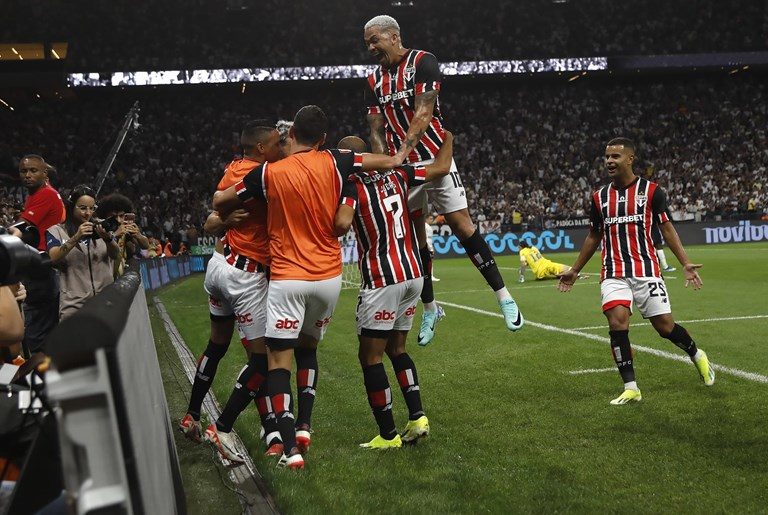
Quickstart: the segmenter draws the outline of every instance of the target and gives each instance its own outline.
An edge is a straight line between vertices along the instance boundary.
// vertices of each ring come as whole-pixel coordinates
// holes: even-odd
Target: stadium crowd
[[[605,182],[601,144],[619,133],[633,137],[640,146],[638,170],[668,190],[674,219],[759,218],[768,208],[768,88],[757,79],[728,77],[693,81],[672,79],[639,83],[616,80],[583,79],[564,87],[563,82],[456,84],[445,87],[441,99],[447,125],[456,135],[454,154],[466,186],[472,216],[486,230],[550,227],[562,218],[583,218],[588,214],[590,190]],[[209,210],[210,198],[226,164],[237,152],[237,134],[245,122],[253,118],[290,118],[301,104],[315,102],[326,109],[335,124],[327,142],[334,143],[346,134],[367,134],[362,95],[355,84],[337,84],[324,93],[299,88],[289,93],[267,89],[242,95],[226,90],[153,90],[141,103],[140,128],[131,132],[101,193],[120,192],[135,202],[138,225],[157,239],[196,243]],[[42,101],[0,116],[10,130],[0,145],[0,169],[19,203],[22,189],[16,181],[16,161],[32,148],[57,167],[51,181],[65,196],[74,185],[92,183],[132,100],[101,94],[78,100]]]
[[[0,32],[2,43],[40,40],[69,42],[68,68],[79,71],[117,71],[126,70],[353,64],[367,63],[361,27],[368,18],[387,10],[400,20],[407,44],[430,49],[442,61],[609,55],[633,55],[766,50],[768,46],[768,9],[765,2],[750,0],[716,2],[709,0],[684,0],[676,2],[649,0],[634,9],[606,0],[544,2],[533,0],[500,3],[459,0],[446,4],[437,0],[417,0],[379,4],[341,0],[319,6],[309,0],[288,3],[270,0],[256,4],[235,0],[224,3],[212,0],[169,0],[162,2],[131,2],[126,0],[90,5],[88,9],[76,9],[72,4],[52,1],[28,2],[13,0],[3,9],[7,19],[26,20],[24,24],[7,24]],[[454,19],[450,31],[444,30],[446,17]],[[269,16],[270,23],[257,23],[262,16]],[[291,25],[291,32],[282,29]]]

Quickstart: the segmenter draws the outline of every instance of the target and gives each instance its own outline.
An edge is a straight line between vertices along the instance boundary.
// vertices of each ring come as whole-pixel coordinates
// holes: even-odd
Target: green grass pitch
[[[608,336],[600,309],[597,255],[584,270],[594,274],[565,295],[556,290],[554,281],[517,283],[517,256],[497,258],[508,285],[530,323],[519,333],[509,333],[499,317],[495,298],[468,259],[436,260],[436,300],[480,311],[446,305],[447,317],[439,324],[435,341],[424,349],[415,345],[415,329],[409,337],[410,351],[419,372],[424,405],[432,427],[431,437],[415,446],[387,452],[366,452],[357,447],[378,433],[366,399],[357,353],[354,313],[356,290],[343,291],[328,333],[320,348],[318,394],[313,417],[314,436],[304,472],[278,470],[273,459],[264,458],[255,406],[248,408],[236,425],[282,510],[288,513],[333,513],[624,512],[761,512],[768,503],[768,401],[768,352],[768,243],[688,248],[692,261],[702,263],[703,290],[684,289],[682,271],[672,272],[666,280],[674,316],[722,369],[713,388],[704,387],[691,363],[638,351],[635,371],[644,401],[617,407],[607,404],[622,388],[607,344],[582,335]],[[201,274],[162,290],[161,298],[193,353],[202,353],[208,338],[209,324]],[[212,390],[223,404],[245,359],[241,345],[235,340],[221,364]],[[670,341],[661,338],[635,313],[629,335],[633,344],[683,355]],[[402,428],[408,415],[390,365],[386,362],[392,384],[396,420]],[[192,442],[177,440],[181,457],[194,452]],[[575,254],[551,254],[547,257],[569,265]],[[175,402],[174,422],[184,415]],[[201,511],[218,512],[214,500],[210,508]],[[668,249],[669,262],[678,265]],[[555,329],[577,329],[575,334]]]

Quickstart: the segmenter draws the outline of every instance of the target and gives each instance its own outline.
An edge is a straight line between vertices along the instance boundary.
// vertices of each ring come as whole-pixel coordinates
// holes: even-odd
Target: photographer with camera
[[[100,199],[97,212],[98,216],[106,220],[116,220],[117,227],[113,234],[120,249],[119,258],[114,261],[114,278],[123,275],[126,264],[133,258],[140,256],[140,251],[150,249],[149,239],[141,231],[136,222],[136,217],[133,204],[130,199],[120,193],[113,193]]]
[[[52,263],[59,271],[61,292],[58,316],[63,319],[71,315],[81,307],[87,299],[94,296],[113,281],[113,262],[120,257],[120,249],[109,229],[116,230],[118,226],[106,224],[107,220],[96,220],[93,216],[96,211],[96,204],[93,192],[89,186],[79,185],[73,189],[67,200],[68,213],[67,222],[50,228],[47,234],[47,247]]]
[[[23,157],[18,165],[20,178],[29,193],[20,217],[21,221],[26,223],[19,227],[23,234],[22,240],[40,251],[46,251],[46,240],[45,235],[48,228],[64,221],[66,217],[66,210],[59,194],[49,183],[49,172],[56,170],[39,155],[30,154]],[[43,350],[43,340],[58,322],[59,297],[59,287],[56,273],[49,267],[25,279],[27,295],[24,305],[25,331],[23,345],[26,352],[31,353]],[[32,227],[24,226],[29,223]]]

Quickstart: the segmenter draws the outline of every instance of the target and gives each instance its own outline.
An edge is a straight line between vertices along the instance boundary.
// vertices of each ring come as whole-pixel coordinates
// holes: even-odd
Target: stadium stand
[[[442,99],[447,126],[456,132],[456,161],[460,163],[473,216],[492,230],[509,228],[516,210],[522,217],[522,224],[530,228],[548,227],[563,218],[583,218],[588,209],[587,191],[604,181],[601,144],[617,134],[631,135],[641,147],[639,170],[658,181],[671,192],[674,219],[759,218],[768,208],[767,93],[764,81],[746,76],[689,79],[601,80],[596,78],[563,85],[563,81],[453,83],[444,88]],[[343,83],[319,91],[310,85],[291,89],[289,94],[265,87],[242,95],[229,89],[176,88],[138,92],[142,107],[139,130],[132,132],[103,191],[119,191],[136,201],[139,225],[164,241],[176,233],[186,242],[190,228],[201,234],[211,195],[226,163],[237,153],[237,132],[244,122],[253,117],[289,117],[304,103],[316,102],[326,108],[335,123],[327,141],[335,142],[347,134],[366,134],[362,94],[357,83]],[[71,99],[34,102],[0,114],[0,123],[11,129],[0,144],[0,163],[12,186],[18,158],[33,146],[59,168],[52,181],[64,194],[74,185],[92,180],[121,120],[133,100],[118,91],[98,92]]]
[[[431,49],[441,61],[605,55],[634,55],[765,50],[768,46],[767,8],[765,2],[750,0],[718,2],[707,0],[685,0],[677,2],[650,0],[635,9],[606,0],[544,2],[535,0],[498,3],[463,0],[452,1],[449,7],[437,0],[375,4],[345,0],[321,4],[307,0],[288,3],[270,0],[254,4],[208,0],[174,0],[138,3],[122,0],[114,2],[89,4],[87,9],[73,8],[73,4],[49,1],[35,2],[11,0],[4,9],[6,19],[26,20],[24,24],[9,24],[0,33],[0,43],[36,40],[69,41],[69,69],[114,71],[154,68],[174,69],[199,67],[282,66],[366,63],[361,27],[366,20],[384,10],[398,17],[407,43]],[[449,31],[445,29],[446,18],[454,20]]]

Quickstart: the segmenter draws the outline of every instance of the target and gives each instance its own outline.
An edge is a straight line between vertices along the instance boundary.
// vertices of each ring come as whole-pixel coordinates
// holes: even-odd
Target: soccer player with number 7
[[[423,167],[406,165],[372,172],[358,172],[349,176],[342,189],[340,204],[334,222],[337,236],[346,234],[353,222],[359,248],[359,263],[362,281],[356,311],[359,345],[359,357],[370,406],[379,429],[379,435],[360,446],[367,449],[399,448],[404,443],[413,443],[429,434],[430,426],[422,405],[418,377],[415,364],[406,351],[406,342],[423,284],[424,269],[419,256],[415,230],[407,205],[410,189],[448,175],[451,166],[453,135],[446,130],[445,140],[434,162]],[[409,412],[409,419],[402,434],[398,434],[392,411],[392,395],[382,359],[385,352],[391,361]],[[348,136],[339,143],[339,148],[363,154],[367,151],[365,143],[358,137]]]
[[[570,291],[579,273],[602,243],[601,297],[603,311],[608,320],[610,340],[613,356],[624,384],[624,393],[611,401],[611,405],[621,405],[642,399],[633,368],[633,355],[629,339],[629,320],[634,302],[643,317],[648,319],[659,335],[669,340],[686,352],[696,367],[706,387],[715,383],[715,371],[703,350],[699,349],[687,331],[673,320],[669,300],[652,239],[652,228],[658,224],[669,247],[684,268],[686,288],[690,283],[697,291],[703,284],[697,271],[703,265],[691,263],[668,216],[666,194],[657,184],[635,175],[632,168],[636,149],[634,143],[626,138],[615,138],[608,142],[605,153],[605,165],[612,182],[592,194],[591,229],[572,268],[558,275],[560,279],[558,289],[562,292]]]

